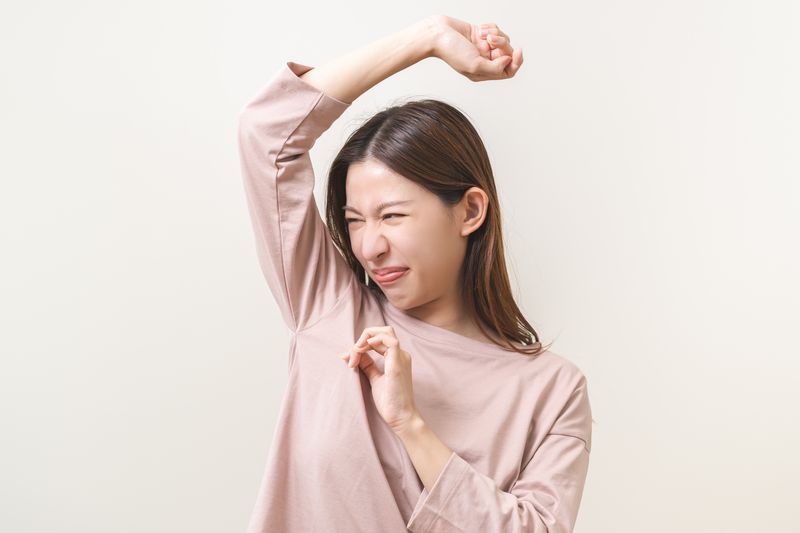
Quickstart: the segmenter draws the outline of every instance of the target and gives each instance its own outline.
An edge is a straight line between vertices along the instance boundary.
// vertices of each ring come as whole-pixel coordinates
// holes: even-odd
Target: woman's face
[[[447,299],[457,291],[469,233],[474,230],[474,221],[467,220],[468,206],[464,199],[452,208],[447,207],[430,191],[394,172],[378,161],[372,159],[350,165],[346,181],[346,205],[343,213],[349,232],[353,252],[372,280],[378,284],[392,304],[401,309],[410,309],[443,297]],[[400,278],[390,283],[378,281],[374,270],[392,266],[409,269]],[[382,203],[403,202],[381,208]]]

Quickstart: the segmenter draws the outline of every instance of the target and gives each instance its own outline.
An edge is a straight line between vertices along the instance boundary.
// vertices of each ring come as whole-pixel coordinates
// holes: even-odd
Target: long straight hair
[[[469,235],[462,271],[461,291],[468,312],[483,333],[499,346],[526,355],[537,356],[548,348],[541,345],[538,334],[525,318],[515,301],[509,282],[502,236],[501,216],[492,169],[486,149],[476,130],[465,115],[452,105],[433,99],[422,99],[389,107],[375,114],[350,135],[332,163],[327,180],[326,222],[332,239],[361,283],[380,297],[386,297],[379,285],[365,275],[365,270],[353,253],[343,208],[346,203],[346,176],[350,165],[370,159],[379,161],[394,172],[418,184],[434,194],[448,207],[457,204],[470,187],[480,187],[489,197],[486,217],[483,224]],[[488,325],[501,344],[488,334],[483,324]],[[526,347],[513,346],[512,341]]]

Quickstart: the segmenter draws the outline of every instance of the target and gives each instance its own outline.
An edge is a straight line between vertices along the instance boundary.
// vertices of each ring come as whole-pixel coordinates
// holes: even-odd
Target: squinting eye
[[[406,215],[395,213],[389,213],[391,214],[387,214],[382,218],[386,218],[394,216],[395,217],[401,217],[406,216]],[[359,220],[358,219],[346,218],[345,220],[347,224],[349,224],[353,222],[358,222]]]

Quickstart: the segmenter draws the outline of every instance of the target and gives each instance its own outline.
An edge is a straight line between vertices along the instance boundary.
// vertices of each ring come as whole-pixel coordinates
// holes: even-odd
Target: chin
[[[384,291],[383,293],[386,300],[390,302],[393,306],[399,309],[404,310],[410,308],[407,303],[407,299],[401,296],[400,297],[396,296],[391,296]]]
[[[403,296],[390,298],[388,295],[387,299],[397,308],[407,312],[410,310],[417,308],[426,303],[427,302],[415,302],[412,298]]]

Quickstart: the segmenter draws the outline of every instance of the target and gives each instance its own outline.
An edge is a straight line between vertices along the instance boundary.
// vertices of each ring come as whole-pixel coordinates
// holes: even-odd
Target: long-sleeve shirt
[[[248,526],[248,533],[376,532],[505,532],[564,533],[573,531],[587,473],[591,446],[591,413],[586,378],[575,364],[548,349],[534,358],[417,319],[367,288],[336,249],[313,196],[315,178],[309,152],[317,139],[349,106],[298,77],[313,67],[287,60],[239,114],[239,144],[244,185],[259,264],[290,333],[287,386],[257,499]],[[411,354],[414,401],[423,420],[453,452],[429,492],[423,485],[403,444],[377,412],[366,375],[358,367],[350,368],[340,359],[367,327],[391,325],[403,349]],[[383,357],[372,355],[382,371]]]

